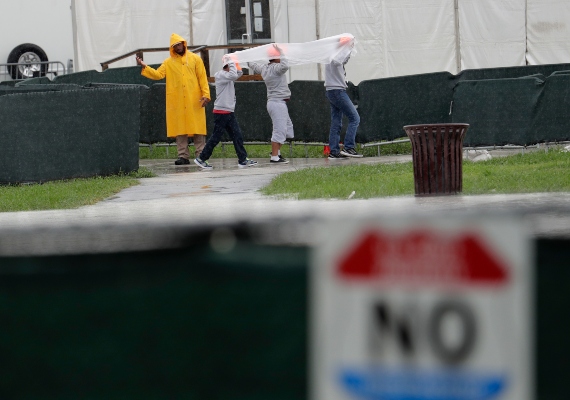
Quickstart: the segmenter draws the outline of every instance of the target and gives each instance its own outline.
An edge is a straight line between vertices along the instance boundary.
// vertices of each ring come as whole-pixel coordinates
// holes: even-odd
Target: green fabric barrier
[[[357,142],[364,143],[383,140],[391,140],[405,136],[402,126],[415,124],[442,123],[450,122],[450,105],[452,98],[453,75],[446,72],[361,81],[358,87],[358,109],[361,119],[357,135]]]
[[[147,103],[147,107],[145,113],[142,117],[143,121],[149,124],[149,127],[144,126],[140,129],[146,137],[148,134],[148,143],[156,143],[167,142],[166,121],[166,108],[165,104],[166,88],[166,84],[161,83],[159,84],[155,84],[150,87],[150,96]]]
[[[502,79],[509,78],[515,78],[539,74],[546,76],[550,75],[556,71],[566,70],[570,69],[570,64],[565,63],[563,64],[531,65],[526,66],[506,67],[464,70],[455,76],[455,81],[458,82],[466,80]]]
[[[288,104],[289,109],[289,113],[293,123],[295,135],[294,142],[317,142],[328,143],[329,139],[329,131],[331,122],[330,105],[325,93],[324,81],[294,81],[289,84],[291,92],[291,98]],[[346,132],[347,121],[345,116],[343,127]]]
[[[40,92],[56,92],[70,90],[80,90],[84,88],[78,85],[72,84],[60,84],[62,85],[54,84],[47,85],[39,84],[36,85],[30,85],[10,87],[11,86],[0,86],[0,96],[11,94],[27,93]]]
[[[100,73],[95,70],[86,70],[88,71],[83,71],[59,76],[55,77],[52,82],[59,84],[71,83],[80,85],[84,85],[88,83],[97,81],[97,77]]]
[[[307,292],[306,261],[308,257],[306,248],[272,247],[239,242],[231,252],[221,255],[209,250],[208,240],[195,239],[188,248],[100,255],[0,258],[0,318],[3,322],[0,331],[0,353],[5,367],[0,378],[0,392],[3,398],[80,399],[181,399],[290,400],[305,399],[307,395]]]
[[[134,84],[150,86],[156,83],[164,83],[165,79],[156,81],[141,76],[141,66],[133,66],[135,67],[112,68],[102,72],[92,70],[58,76],[54,78],[53,83],[74,83],[82,85],[86,85],[89,83],[106,83],[129,84]],[[156,68],[161,64],[153,64],[152,67]]]
[[[269,142],[272,134],[272,123],[266,107],[267,101],[267,90],[264,82],[258,81],[253,81],[249,82],[235,82],[236,102],[235,113],[244,137],[244,141],[250,141]],[[208,118],[212,118],[212,113],[208,112]],[[209,134],[213,131],[209,129]],[[210,106],[213,107],[213,101]]]
[[[269,142],[271,137],[272,129],[272,123],[266,108],[267,98],[267,93],[265,83],[260,81],[247,81],[243,82],[235,82],[236,101],[235,114],[241,129],[243,135],[244,141]],[[213,131],[214,127],[214,119],[213,110],[216,97],[215,85],[210,83],[210,88],[211,100],[206,107],[207,131],[209,138]],[[225,134],[223,140],[229,140],[229,137]]]
[[[50,84],[53,82],[47,77],[40,77],[36,78],[31,78],[19,81],[16,85],[16,86],[37,85],[41,85]]]
[[[452,123],[466,123],[470,125],[464,140],[464,146],[481,146],[514,144],[515,145],[525,145],[533,143],[530,134],[535,103],[543,88],[542,81],[536,78],[516,79],[503,79],[459,82],[454,89],[452,116]]]
[[[556,141],[566,141],[570,140],[570,71],[565,71],[567,74],[551,74],[544,83],[543,88],[540,94],[536,99],[535,106],[532,111],[532,122],[529,135],[529,142],[534,143]]]
[[[0,81],[0,87],[9,86],[9,87],[13,87],[20,81],[16,80],[11,80],[13,81]]]
[[[132,88],[111,89],[81,90],[70,91],[20,94],[0,97],[0,183],[38,182],[99,175],[107,175],[138,170],[138,147],[140,124],[140,90]]]

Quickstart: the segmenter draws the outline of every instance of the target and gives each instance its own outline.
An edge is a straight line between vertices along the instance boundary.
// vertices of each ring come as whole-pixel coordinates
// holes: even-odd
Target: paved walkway
[[[336,218],[340,220],[354,218],[377,218],[399,216],[414,217],[437,216],[443,218],[458,214],[471,216],[513,214],[520,215],[528,221],[530,229],[535,236],[570,237],[570,193],[509,195],[451,196],[420,198],[409,196],[362,200],[309,200],[279,199],[262,196],[258,191],[280,173],[310,167],[344,165],[358,163],[391,163],[411,160],[411,156],[385,156],[346,160],[310,159],[292,159],[288,165],[272,165],[268,160],[259,160],[259,166],[242,169],[237,168],[237,159],[212,159],[213,171],[201,171],[194,164],[187,166],[173,166],[173,160],[141,160],[141,164],[156,172],[160,176],[141,180],[141,184],[124,190],[112,197],[95,205],[72,210],[57,210],[26,212],[0,213],[0,255],[21,255],[29,253],[70,253],[86,251],[145,248],[152,245],[159,246],[167,241],[156,241],[156,230],[162,230],[167,237],[177,227],[193,228],[209,225],[278,221],[282,225],[291,220],[304,221],[322,218]],[[294,235],[299,242],[310,241],[302,232]],[[130,239],[125,232],[133,234]]]

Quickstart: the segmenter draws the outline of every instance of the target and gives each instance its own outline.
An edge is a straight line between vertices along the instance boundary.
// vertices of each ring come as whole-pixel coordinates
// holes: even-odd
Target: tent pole
[[[316,35],[316,39],[319,40],[320,38],[320,26],[319,22],[320,18],[319,1],[320,0],[315,0],[315,9]],[[320,81],[322,80],[322,76],[321,65],[317,63],[318,79]]]
[[[456,50],[456,61],[457,73],[461,72],[461,53],[460,40],[459,19],[459,10],[458,12],[459,4],[459,0],[455,0],[455,7],[454,5],[455,11],[455,16]]]
[[[193,1],[191,0],[189,0],[189,23],[190,33],[189,37],[190,45],[194,45],[193,34]]]
[[[73,72],[79,72],[77,71],[78,61],[78,57],[77,34],[77,26],[76,7],[75,0],[71,0],[71,13],[72,23],[73,45],[74,53],[73,68],[74,68]]]

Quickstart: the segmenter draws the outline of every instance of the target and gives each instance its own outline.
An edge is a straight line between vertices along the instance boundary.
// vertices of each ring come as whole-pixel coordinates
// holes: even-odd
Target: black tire
[[[18,63],[23,65],[13,66],[9,66],[8,69],[11,75],[12,79],[25,79],[37,76],[45,76],[48,70],[48,64],[34,64],[34,62],[42,61],[47,62],[48,58],[45,52],[39,46],[29,43],[25,43],[14,48],[9,54],[7,62],[10,63]]]

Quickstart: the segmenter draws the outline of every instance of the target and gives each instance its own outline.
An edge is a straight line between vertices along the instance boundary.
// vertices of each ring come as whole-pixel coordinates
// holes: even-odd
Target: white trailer
[[[3,1],[0,10],[3,18],[0,27],[0,81],[23,79],[40,76],[47,76],[52,79],[58,75],[68,73],[73,70],[74,49],[72,23],[71,0],[29,0],[25,1]]]

